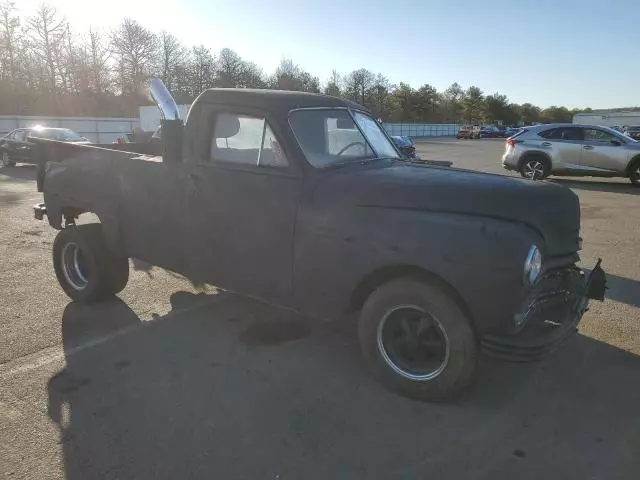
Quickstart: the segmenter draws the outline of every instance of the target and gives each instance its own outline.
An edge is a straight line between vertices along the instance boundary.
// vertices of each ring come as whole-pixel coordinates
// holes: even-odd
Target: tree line
[[[289,59],[283,59],[273,74],[266,73],[256,64],[243,59],[231,49],[225,48],[216,53],[204,45],[187,47],[168,31],[152,32],[132,19],[126,17],[118,27],[108,32],[91,29],[84,35],[75,35],[68,22],[50,5],[43,3],[32,17],[19,17],[13,0],[4,0],[0,5],[0,115],[128,116],[138,116],[138,106],[150,104],[144,90],[148,76],[160,76],[179,103],[191,103],[202,90],[213,87],[266,88],[323,93],[353,100],[369,108],[377,117],[390,122],[461,123],[503,123],[509,125],[543,122],[569,122],[577,111],[555,106],[543,109],[529,103],[519,104],[511,103],[505,95],[497,93],[487,95],[474,85],[464,89],[456,82],[442,92],[427,83],[415,89],[406,83],[392,84],[385,75],[361,68],[345,74],[334,71],[325,82],[301,68]]]

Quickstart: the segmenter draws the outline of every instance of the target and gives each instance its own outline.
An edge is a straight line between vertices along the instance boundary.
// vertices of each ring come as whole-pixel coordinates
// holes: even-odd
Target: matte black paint
[[[287,92],[216,89],[204,92],[192,106],[185,126],[182,163],[168,163],[138,154],[91,147],[79,147],[47,157],[67,160],[49,162],[42,186],[50,224],[59,230],[65,209],[95,212],[100,218],[111,247],[127,255],[175,271],[194,279],[266,298],[316,316],[333,317],[345,311],[358,284],[377,271],[391,266],[418,268],[440,278],[459,293],[480,332],[507,331],[527,292],[521,282],[524,261],[531,244],[537,244],[546,258],[572,262],[578,248],[579,201],[567,187],[445,167],[418,165],[384,159],[332,169],[314,169],[305,159],[288,124],[288,113],[295,108],[334,107],[363,108],[355,104],[331,97]],[[224,111],[261,114],[267,118],[291,165],[285,169],[209,163],[208,158],[213,112]],[[57,148],[55,142],[39,141],[46,148]]]

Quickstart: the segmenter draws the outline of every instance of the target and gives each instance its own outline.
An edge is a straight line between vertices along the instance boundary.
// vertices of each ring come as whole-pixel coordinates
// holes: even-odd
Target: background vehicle
[[[456,138],[461,139],[475,139],[480,138],[480,126],[476,125],[467,125],[460,128],[456,135]]]
[[[640,126],[627,126],[623,131],[624,134],[630,137],[635,140],[640,140]]]
[[[480,128],[479,134],[479,138],[500,138],[504,137],[504,131],[499,129],[494,126],[484,126]]]
[[[507,139],[502,160],[505,169],[519,171],[523,177],[541,179],[553,174],[560,175],[615,177],[628,177],[634,185],[640,185],[640,143],[625,135],[611,128],[592,125],[564,124],[545,124],[525,128],[518,134]]]
[[[507,130],[507,127],[503,125],[498,125],[494,127],[496,131],[498,137],[505,137],[505,134]]]
[[[391,138],[400,151],[404,155],[408,158],[416,158],[415,147],[413,142],[410,137],[404,136],[391,136]]]
[[[80,144],[87,144],[91,143],[88,139],[69,129],[63,128],[41,127],[34,127],[30,128],[19,128],[12,131],[4,137],[0,139],[1,167],[14,166],[17,162],[30,163],[34,161],[32,149],[34,145],[30,138],[41,138],[69,143]]]
[[[521,131],[523,129],[520,127],[510,127],[505,130],[504,135],[505,138],[508,138],[515,135]]]
[[[475,368],[479,346],[498,357],[520,361],[538,359],[574,332],[591,298],[604,297],[604,274],[598,264],[588,277],[575,266],[579,244],[579,199],[570,189],[552,184],[535,185],[518,179],[408,161],[402,156],[382,127],[363,107],[348,100],[306,93],[223,88],[204,91],[190,108],[186,127],[179,118],[177,106],[162,83],[154,80],[152,91],[166,118],[162,124],[163,161],[133,153],[60,144],[69,154],[50,152],[41,184],[45,202],[33,208],[37,219],[46,214],[50,225],[59,231],[53,245],[54,268],[61,287],[75,301],[88,304],[121,292],[128,280],[128,257],[175,271],[198,283],[208,283],[294,308],[315,318],[336,318],[359,311],[358,336],[362,353],[373,373],[390,389],[424,400],[446,400],[469,383]],[[98,216],[100,223],[76,225],[76,217],[90,210]]]

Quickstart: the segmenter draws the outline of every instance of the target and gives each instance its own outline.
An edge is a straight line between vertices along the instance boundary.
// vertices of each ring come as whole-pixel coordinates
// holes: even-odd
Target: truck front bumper
[[[482,336],[481,343],[484,352],[490,356],[506,360],[523,362],[541,359],[551,352],[577,331],[577,327],[583,315],[588,309],[588,299],[603,300],[606,287],[606,277],[599,259],[594,268],[588,275],[575,267],[571,267],[546,274],[542,277],[526,300],[522,312],[516,315],[522,327],[519,331],[509,334],[487,334]]]

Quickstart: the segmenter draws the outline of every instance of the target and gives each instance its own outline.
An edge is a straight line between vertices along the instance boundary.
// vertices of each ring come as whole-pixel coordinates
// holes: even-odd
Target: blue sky
[[[382,0],[163,0],[139,2],[132,0],[112,0],[90,4],[83,0],[49,0],[80,32],[90,25],[107,30],[127,16],[154,30],[167,29],[188,45],[203,44],[216,50],[227,46],[269,72],[273,71],[283,57],[289,58],[325,82],[333,68],[343,73],[362,67],[385,74],[393,84],[403,81],[416,88],[427,82],[441,90],[456,81],[464,87],[475,85],[487,93],[501,92],[517,103],[530,102],[543,107],[554,105],[600,108],[640,105],[640,0],[404,0],[391,2]],[[17,0],[22,13],[30,14],[42,0]]]

